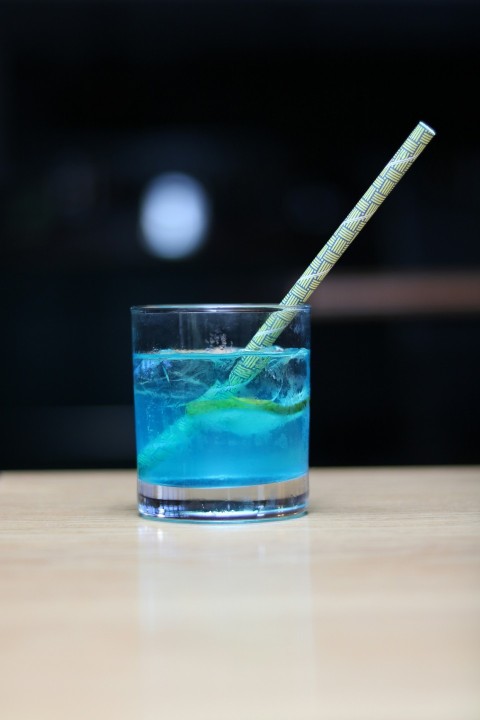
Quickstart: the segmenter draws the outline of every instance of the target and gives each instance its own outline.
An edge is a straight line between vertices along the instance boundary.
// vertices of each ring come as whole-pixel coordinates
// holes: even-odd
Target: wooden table
[[[435,468],[317,469],[311,473],[311,511],[303,518],[253,524],[204,526],[142,520],[135,513],[135,474],[130,471],[94,472],[5,472],[0,478],[0,720],[151,720],[159,718],[213,720],[480,720],[480,467]]]

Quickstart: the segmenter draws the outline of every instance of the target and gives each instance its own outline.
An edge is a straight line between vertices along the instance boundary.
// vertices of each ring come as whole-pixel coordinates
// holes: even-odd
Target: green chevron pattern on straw
[[[279,304],[290,306],[305,303],[384,201],[422,152],[426,146],[435,135],[435,131],[421,121],[414,129],[355,206]],[[247,345],[245,349],[254,351],[273,344],[281,333],[296,316],[295,309],[283,308],[271,315]],[[250,356],[238,362],[231,372],[228,383],[229,387],[248,382],[266,365],[264,360]]]

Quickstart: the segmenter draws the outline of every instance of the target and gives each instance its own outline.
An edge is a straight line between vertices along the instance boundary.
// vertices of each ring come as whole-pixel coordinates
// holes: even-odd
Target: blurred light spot
[[[205,190],[199,182],[187,175],[179,173],[168,173],[153,179],[146,189],[141,202],[140,215],[140,223],[144,242],[148,251],[158,257],[169,259],[180,259],[188,256],[197,251],[204,241],[209,223],[209,203]]]

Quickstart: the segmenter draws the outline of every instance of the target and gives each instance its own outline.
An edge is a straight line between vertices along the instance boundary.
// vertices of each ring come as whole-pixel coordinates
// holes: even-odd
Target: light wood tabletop
[[[136,515],[134,471],[6,472],[0,475],[0,719],[5,720],[146,720],[162,718],[287,720],[480,720],[480,467],[431,468],[315,469],[311,471],[311,506],[307,516],[281,521],[211,526],[143,520]]]

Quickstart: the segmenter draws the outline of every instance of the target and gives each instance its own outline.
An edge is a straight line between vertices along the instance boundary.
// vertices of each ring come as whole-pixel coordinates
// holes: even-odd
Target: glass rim
[[[259,311],[260,312],[282,310],[298,310],[298,311],[310,309],[310,304],[306,303],[291,304],[273,303],[209,303],[199,303],[195,304],[159,304],[135,305],[130,307],[131,313],[166,312],[170,311],[191,312],[201,312],[199,311],[212,312]]]

